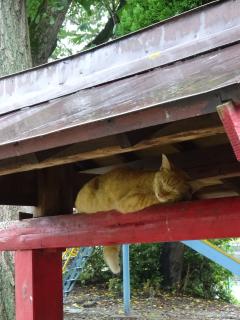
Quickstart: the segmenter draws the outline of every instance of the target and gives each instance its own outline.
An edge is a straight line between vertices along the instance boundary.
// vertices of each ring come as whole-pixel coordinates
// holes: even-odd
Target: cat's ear
[[[172,168],[171,164],[168,159],[166,155],[164,154],[162,154],[162,162],[160,170],[163,169],[171,170]]]

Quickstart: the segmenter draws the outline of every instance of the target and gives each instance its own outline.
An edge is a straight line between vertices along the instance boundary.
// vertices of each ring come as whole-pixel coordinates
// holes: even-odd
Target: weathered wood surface
[[[59,320],[63,320],[63,292],[62,269],[62,250],[26,250],[24,251],[17,251],[15,257],[15,276],[16,298],[16,320],[40,320],[44,319]],[[62,213],[72,213],[73,204],[72,193],[72,184],[67,182],[71,177],[71,166],[48,168],[38,172],[38,204],[39,208],[38,215],[41,216],[56,215]]]
[[[27,250],[25,251],[17,251],[15,254],[15,272],[16,320],[51,320],[63,320],[63,307],[62,303],[63,299],[62,276],[62,250]]]
[[[219,48],[239,40],[239,32],[240,26],[239,15],[240,5],[239,1],[230,0],[226,1],[217,1],[211,4],[172,18],[147,28],[142,31],[131,34],[118,40],[113,41],[93,49],[71,57],[55,62],[9,77],[0,80],[0,93],[1,114],[25,107],[37,104],[87,88],[132,75],[154,68],[167,65],[211,50]]]
[[[57,123],[53,120],[52,124],[46,121],[51,119],[51,114],[46,113],[43,119],[36,114],[32,118],[24,117],[17,121],[14,115],[9,115],[10,124],[6,121],[0,130],[0,134],[5,134],[6,139],[13,138],[15,133],[15,138],[20,140],[13,142],[0,143],[0,159],[4,159],[31,153],[38,151],[54,148],[74,143],[88,141],[94,139],[152,126],[211,113],[216,112],[216,106],[221,104],[221,93],[231,97],[237,92],[236,99],[240,101],[239,92],[234,89],[229,92],[225,90],[202,96],[189,99],[187,101],[183,100],[158,107],[153,108],[149,108],[135,112],[128,113],[120,116],[93,122],[89,118],[89,123],[73,126],[66,129],[52,132],[51,128],[48,134],[38,136],[37,134],[31,137],[32,132],[30,131],[23,133],[24,139],[20,139],[21,133],[21,125],[23,130],[29,130],[30,125],[37,130],[36,122],[40,122],[42,127],[45,128],[50,124],[54,126],[54,123],[59,125],[61,121]],[[60,103],[58,111],[54,109],[55,116],[60,117],[62,110]],[[81,117],[77,113],[75,122],[81,121]],[[71,104],[65,106],[67,113],[71,108]],[[67,123],[63,112],[62,117],[62,122]],[[31,161],[36,162],[36,158],[32,157]],[[85,110],[86,114],[91,113],[90,110]],[[94,121],[94,114],[96,110],[92,109]],[[45,112],[40,107],[39,112]],[[17,122],[12,121],[12,116]],[[23,118],[28,121],[24,123]],[[109,108],[109,101],[106,101]],[[132,104],[136,103],[132,100]],[[115,106],[117,111],[118,106]],[[28,129],[24,126],[27,125]]]
[[[239,72],[240,66],[239,56],[240,54],[240,43],[230,47],[172,65],[135,76],[79,92],[60,99],[14,113],[11,113],[1,118],[0,137],[0,141],[1,145],[12,143],[12,144],[22,140],[29,139],[39,136],[43,136],[60,131],[66,131],[69,129],[113,118],[118,116],[135,112],[145,109],[163,105],[164,104],[201,94],[238,83],[240,76]],[[164,117],[164,122],[172,122],[168,113],[172,111],[165,104]],[[84,137],[79,137],[79,140],[84,140]],[[200,107],[200,112],[205,113]],[[111,131],[111,125],[107,130]]]
[[[202,148],[168,155],[169,159],[180,168],[186,172],[190,176],[192,180],[218,180],[226,178],[239,177],[240,175],[240,163],[237,161],[229,144],[222,144],[224,145],[219,145]],[[128,162],[126,165],[130,167],[141,169],[155,170],[159,169],[160,161],[159,157],[148,157],[136,161]],[[86,168],[81,170],[81,173],[92,174],[102,174],[112,169],[111,166],[97,166],[94,168]]]
[[[236,105],[235,105],[231,102],[229,102],[222,105],[218,106],[218,112],[223,123],[224,127],[229,139],[232,146],[237,159],[240,161],[240,104]]]
[[[48,248],[59,248],[83,246],[108,245],[115,243],[137,243],[186,240],[212,238],[236,237],[240,236],[240,197],[234,197],[232,198],[212,199],[178,203],[169,205],[162,205],[150,207],[140,212],[128,214],[120,214],[116,212],[102,213],[98,213],[94,215],[87,215],[81,214],[52,217],[45,217],[27,220],[11,224],[0,230],[0,250],[18,250]]]
[[[169,154],[168,156],[170,160],[189,175],[194,182],[199,181],[203,186],[213,185],[217,185],[216,190],[221,191],[223,187],[219,186],[224,178],[224,184],[229,185],[229,182],[235,177],[240,177],[240,164],[236,159],[229,144],[225,144],[223,145],[206,147],[181,153]],[[38,205],[37,182],[37,171],[27,171],[29,172],[24,172],[0,177],[0,204],[19,205]],[[96,167],[90,169],[87,167],[79,173],[72,174],[72,180],[68,179],[66,181],[73,186],[73,193],[72,198],[75,199],[77,193],[84,183],[88,181],[97,174],[103,173],[112,169],[112,166],[103,166],[99,167],[96,163]],[[153,169],[155,170],[159,168],[161,162],[159,157],[148,157],[136,161],[132,161],[125,163],[119,163],[120,166],[126,165],[134,168]],[[237,190],[237,186],[233,185],[231,189],[233,192]],[[207,189],[205,189],[203,193],[206,193]],[[213,194],[211,191],[211,195],[213,198]]]
[[[107,58],[109,47],[117,47],[122,53],[116,63],[124,71],[120,61],[126,61],[132,45],[129,39],[133,37],[140,47],[143,43],[141,37],[150,32],[154,39],[154,32],[160,32],[164,37],[160,41],[161,45],[166,46],[164,53],[172,54],[170,48],[178,50],[181,42],[187,47],[183,50],[191,52],[191,56],[176,56],[171,61],[162,57],[165,63],[157,65],[150,64],[142,69],[116,77],[110,81],[102,81],[99,69],[94,77],[100,79],[98,84],[87,85],[83,90],[75,89],[67,95],[49,101],[50,97],[45,98],[45,102],[39,104],[34,91],[29,92],[30,96],[35,100],[34,105],[29,105],[25,108],[7,113],[0,118],[0,159],[8,158],[70,144],[94,139],[146,127],[215,112],[216,105],[221,104],[226,95],[237,104],[240,100],[238,87],[240,63],[239,57],[240,47],[237,30],[240,23],[236,13],[240,2],[230,0],[217,3],[170,20],[165,23],[150,28],[127,38],[93,50],[93,57],[96,51],[109,66],[108,72],[115,68]],[[18,75],[1,80],[11,82],[13,85],[4,85],[2,92],[6,92],[12,99],[21,100],[15,90]],[[48,83],[47,78],[55,79],[46,67],[23,73],[19,77],[33,74],[34,82],[38,77],[38,73],[44,72],[44,85]],[[151,60],[159,56],[159,51],[150,52],[152,40],[144,46],[144,56]],[[198,46],[202,40],[212,45],[220,36],[224,38],[224,42],[205,50],[205,44]],[[68,67],[56,71],[62,74],[61,86],[65,82],[65,73]],[[129,61],[141,62],[141,57],[134,51],[135,59],[130,55]],[[28,95],[27,84],[28,80],[21,79],[26,95]],[[33,83],[33,79],[30,85],[34,88],[42,87],[38,81]],[[60,64],[71,64],[73,57],[60,62]],[[90,61],[91,51],[83,54]],[[194,21],[190,34],[188,25]],[[198,48],[199,52],[190,51],[192,47]],[[211,30],[209,39],[205,28]],[[181,21],[183,29],[176,27]],[[220,19],[218,24],[215,19],[219,15]],[[87,77],[86,73],[83,80],[87,83]],[[51,65],[54,69],[59,63]],[[52,92],[50,83],[47,88]],[[87,69],[90,64],[85,62]],[[20,96],[25,96],[23,91]],[[79,80],[79,68],[77,74]],[[15,105],[11,100],[11,106]]]
[[[180,125],[175,123],[159,130],[153,135],[147,136],[144,134],[143,138],[139,142],[133,143],[129,142],[128,145],[123,145],[119,139],[119,137],[112,137],[75,144],[67,147],[49,150],[17,157],[18,158],[6,159],[0,160],[0,176],[16,172],[21,172],[74,162],[82,160],[94,159],[141,150],[167,144],[180,142],[198,139],[211,136],[217,136],[225,132],[220,122],[216,122],[209,114],[206,118],[192,121],[185,121]]]
[[[38,210],[37,212],[38,216],[50,216],[63,214],[72,213],[73,208],[74,204],[73,193],[73,173],[71,165],[69,166],[58,166],[44,169],[38,171]]]

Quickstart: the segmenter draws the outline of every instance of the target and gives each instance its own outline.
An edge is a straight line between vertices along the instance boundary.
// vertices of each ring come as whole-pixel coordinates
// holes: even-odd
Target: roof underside
[[[235,158],[216,112],[216,106],[230,100],[237,105],[240,101],[239,81],[240,77],[240,21],[239,17],[240,1],[218,1],[155,25],[121,39],[71,57],[11,76],[0,79],[1,98],[0,129],[0,175],[1,203],[28,204],[36,204],[37,192],[34,188],[36,177],[36,169],[63,164],[73,163],[77,173],[73,182],[77,190],[81,184],[95,174],[101,173],[117,165],[130,165],[134,167],[155,168],[159,166],[161,152],[166,153],[175,164],[188,172],[192,180],[202,180],[203,186],[198,195],[199,198],[238,195],[240,191],[240,167]],[[14,181],[18,181],[17,186],[13,187]]]

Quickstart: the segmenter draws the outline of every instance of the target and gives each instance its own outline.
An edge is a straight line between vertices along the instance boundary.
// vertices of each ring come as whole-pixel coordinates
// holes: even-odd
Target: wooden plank
[[[238,1],[226,1],[216,2],[154,25],[132,34],[71,57],[26,71],[19,74],[3,78],[0,82],[0,96],[1,114],[21,108],[37,104],[84,89],[161,66],[191,57],[215,48],[221,47],[239,40],[239,28],[240,24],[238,14],[240,6]]]
[[[58,166],[54,167],[48,168],[38,171],[38,216],[49,216],[59,214],[71,214],[73,210],[74,203],[73,194],[73,172],[71,166]]]
[[[174,204],[153,206],[136,213],[126,214],[122,214],[115,212],[101,213],[90,215],[79,214],[50,217],[44,217],[22,221],[17,223],[12,222],[7,226],[0,230],[0,250],[19,250],[45,248],[109,245],[116,243],[139,243],[201,239],[211,238],[240,237],[240,197],[229,198],[201,200]]]
[[[15,264],[16,292],[16,320],[40,320],[44,319],[63,320],[63,297],[62,274],[62,251],[58,249],[56,251],[40,250],[35,250],[17,251],[16,255]],[[71,177],[71,166],[48,168],[38,172],[38,216],[45,216],[63,213],[71,213],[73,208],[72,187],[72,183],[67,183]]]
[[[234,187],[229,185],[228,183],[224,184],[220,184],[207,186],[202,188],[194,194],[194,199],[207,199],[211,198],[228,197],[238,196],[239,194],[239,192],[235,191]]]
[[[169,156],[170,159],[175,163],[183,170],[187,171],[192,179],[200,179],[204,178],[213,177],[219,179],[235,176],[239,176],[240,172],[240,164],[236,160],[232,151],[231,147],[228,143],[227,145],[210,146],[208,147],[202,148],[184,153],[177,153]]]
[[[17,251],[15,254],[15,274],[16,320],[41,320],[45,319],[58,320],[63,320],[63,306],[62,302],[63,300],[62,277],[62,250],[27,250],[25,251]]]
[[[130,146],[122,145],[122,140],[119,142],[119,139],[99,139],[74,145],[64,148],[58,149],[36,154],[34,156],[28,155],[9,160],[0,160],[0,175],[37,169],[74,162],[82,160],[94,159],[125,153],[151,148],[155,146],[160,146],[168,144],[197,139],[216,135],[223,134],[224,130],[221,124],[216,123],[213,118],[209,116],[209,120],[204,119],[203,123],[197,119],[188,123],[184,122],[180,127],[176,123],[172,126],[165,129],[161,129],[153,136],[147,137],[135,144]],[[31,161],[35,157],[36,161]],[[121,143],[120,145],[115,143]]]
[[[218,106],[221,102],[221,89],[228,87],[239,95],[239,89],[233,84],[238,83],[240,63],[239,59],[240,43],[227,48],[215,53],[211,53],[164,68],[156,70],[94,88],[85,90],[61,99],[18,112],[7,115],[0,121],[0,158],[7,158],[42,150],[111,135],[155,125],[215,112],[216,105],[213,100],[218,100]],[[215,67],[217,60],[220,64],[219,68]],[[193,96],[197,96],[192,100],[187,99]],[[200,71],[196,73],[196,64]],[[204,98],[199,95],[204,94]],[[1,126],[1,121],[5,122]]]
[[[235,154],[238,161],[240,161],[240,103],[239,105],[235,105],[231,102],[227,102],[227,103],[220,105],[217,109],[222,122],[231,144],[233,148]]]
[[[192,60],[187,61],[161,69],[156,69],[152,71],[97,87],[73,94],[61,99],[54,100],[45,104],[41,104],[32,108],[26,108],[19,114],[18,112],[10,114],[4,118],[4,126],[1,130],[0,143],[13,142],[24,139],[40,135],[44,135],[61,129],[62,130],[72,127],[115,117],[128,113],[162,104],[207,92],[222,87],[236,83],[239,76],[238,67],[240,63],[238,58],[240,50],[240,44],[237,44],[226,48],[216,53],[215,52],[204,55]],[[216,60],[221,64],[221,68],[216,68]],[[197,64],[199,72],[193,75]],[[9,126],[13,129],[9,132]],[[212,62],[214,56],[215,63]],[[29,118],[29,122],[25,121]],[[18,130],[16,132],[15,125]]]
[[[188,173],[193,181],[198,180],[203,186],[219,184],[221,179],[233,177],[240,177],[240,164],[234,157],[230,144],[216,146],[206,147],[182,153],[169,154],[168,156],[175,165]],[[0,204],[25,205],[38,205],[37,188],[37,175],[35,171],[30,171],[11,175],[1,176],[0,179]],[[67,177],[68,184],[73,186],[73,199],[75,199],[77,193],[84,183],[85,183],[95,175],[111,170],[113,166],[102,166],[100,169],[98,164],[96,162],[95,168],[82,170],[82,172],[73,174],[71,179]],[[160,157],[148,157],[139,160],[118,164],[122,166],[125,165],[135,168],[154,169],[158,169],[160,164]],[[163,133],[168,132],[168,130],[163,128]],[[223,184],[227,184],[225,180]]]
[[[168,154],[168,157],[174,165],[187,173],[193,181],[196,180],[200,181],[204,186],[216,184],[219,184],[221,179],[240,176],[240,163],[235,158],[231,147],[228,143],[227,144],[219,145],[201,148],[181,153],[179,152],[171,154]],[[159,157],[147,157],[140,160],[130,162],[125,164],[128,166],[139,169],[146,169],[155,170],[159,169],[160,161]],[[112,169],[114,166],[97,166],[94,168],[80,170],[82,174],[101,174]],[[118,164],[122,166],[123,166],[124,164]]]

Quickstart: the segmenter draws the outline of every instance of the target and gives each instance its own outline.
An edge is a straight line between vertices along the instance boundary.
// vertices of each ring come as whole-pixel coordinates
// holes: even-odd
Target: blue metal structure
[[[206,257],[218,264],[220,265],[234,274],[240,276],[240,260],[234,257],[233,257],[220,248],[210,242],[211,241],[205,240],[192,240],[188,241],[182,241],[182,243],[196,251]]]
[[[71,262],[69,267],[65,273],[63,277],[63,290],[65,298],[69,293],[70,293],[74,286],[80,274],[84,268],[85,265],[87,260],[90,256],[92,253],[94,249],[93,247],[81,247],[78,252],[76,256]]]
[[[123,268],[123,291],[124,309],[125,315],[129,315],[130,313],[130,270],[129,251],[129,244],[124,244],[122,247]]]

